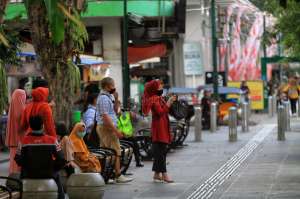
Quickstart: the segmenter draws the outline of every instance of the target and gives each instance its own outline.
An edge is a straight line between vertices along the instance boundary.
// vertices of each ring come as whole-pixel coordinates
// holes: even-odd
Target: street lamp
[[[130,76],[129,72],[128,55],[128,19],[127,4],[127,0],[123,0],[123,30],[122,49],[122,67],[123,85],[123,104],[126,108],[127,107],[129,98],[130,98]]]
[[[218,100],[218,79],[217,62],[217,43],[216,30],[216,26],[215,9],[215,0],[211,0],[211,16],[212,34],[212,55],[213,73],[213,81],[214,99],[217,100]]]

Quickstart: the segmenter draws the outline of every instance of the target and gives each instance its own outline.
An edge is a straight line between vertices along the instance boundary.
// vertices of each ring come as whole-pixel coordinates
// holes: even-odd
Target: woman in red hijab
[[[169,109],[174,100],[174,97],[171,97],[167,102],[162,98],[163,90],[163,86],[161,80],[153,80],[145,84],[145,89],[143,97],[143,107],[142,105],[143,112],[146,116],[151,110],[152,116],[152,123],[151,127],[153,150],[153,154],[154,158],[152,171],[154,172],[153,180],[156,182],[162,182],[171,183],[173,182],[169,177],[167,173],[166,166],[166,157],[167,147],[169,143],[170,145],[171,139],[169,121],[168,115]]]
[[[26,94],[25,90],[21,89],[16,89],[13,93],[11,99],[8,115],[8,120],[6,136],[6,144],[9,148],[10,153],[9,172],[9,174],[17,173],[20,172],[20,168],[17,164],[14,159],[16,154],[17,148],[19,143],[23,137],[25,133],[22,129],[20,123],[21,119],[21,115],[25,108],[26,98]]]

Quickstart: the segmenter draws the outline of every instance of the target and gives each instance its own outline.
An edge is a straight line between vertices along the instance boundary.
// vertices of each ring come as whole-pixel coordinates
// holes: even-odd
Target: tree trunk
[[[68,61],[71,58],[70,49],[67,42],[64,42],[58,46],[53,43],[51,39],[51,35],[49,29],[49,24],[47,18],[47,12],[45,6],[42,1],[37,1],[29,6],[28,11],[29,22],[31,30],[32,43],[34,47],[37,57],[38,62],[40,65],[44,77],[49,83],[50,95],[56,104],[54,110],[53,108],[54,113],[55,121],[64,121],[69,128],[72,114],[72,108],[75,96],[74,88],[71,87],[75,85],[71,85],[72,80],[69,73],[70,73]]]
[[[4,18],[3,15],[4,17],[6,7],[8,3],[8,0],[0,0],[0,24],[2,24],[4,20]]]

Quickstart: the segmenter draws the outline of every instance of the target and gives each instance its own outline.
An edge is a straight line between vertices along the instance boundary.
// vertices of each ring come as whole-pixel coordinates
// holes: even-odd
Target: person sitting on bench
[[[71,174],[75,173],[75,169],[79,168],[78,165],[76,165],[74,157],[74,148],[69,136],[69,133],[66,126],[64,122],[56,122],[56,127],[57,137],[62,149],[65,158],[67,162],[67,164],[64,169],[68,178]]]
[[[133,145],[133,150],[135,158],[136,163],[136,167],[142,167],[144,166],[141,161],[141,155],[139,149],[138,141],[135,136],[134,133],[134,128],[132,122],[133,119],[136,119],[137,121],[137,117],[133,112],[127,111],[124,109],[122,109],[118,116],[117,126],[120,131],[124,134],[123,140],[131,142]]]
[[[64,199],[65,197],[63,187],[61,183],[60,177],[58,172],[65,166],[66,162],[62,151],[60,146],[57,141],[56,137],[50,136],[44,133],[43,124],[43,120],[41,116],[31,116],[29,119],[29,123],[31,131],[22,139],[19,145],[15,158],[16,163],[21,167],[21,178],[24,179],[28,178],[37,179],[45,179],[50,178],[54,179],[57,185],[58,189],[58,199]]]
[[[74,127],[69,137],[73,145],[75,163],[79,166],[82,172],[91,172],[100,173],[101,171],[101,166],[99,161],[96,156],[90,153],[83,139],[86,133],[86,128],[84,123],[77,123]]]

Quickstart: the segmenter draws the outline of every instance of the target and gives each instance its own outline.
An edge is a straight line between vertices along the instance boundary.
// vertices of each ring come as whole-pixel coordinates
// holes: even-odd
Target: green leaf
[[[58,8],[58,1],[56,0],[44,0],[47,10],[47,14],[50,26],[52,37],[53,42],[57,45],[61,43],[64,39],[65,30],[64,23],[64,19],[65,19],[63,15]]]

